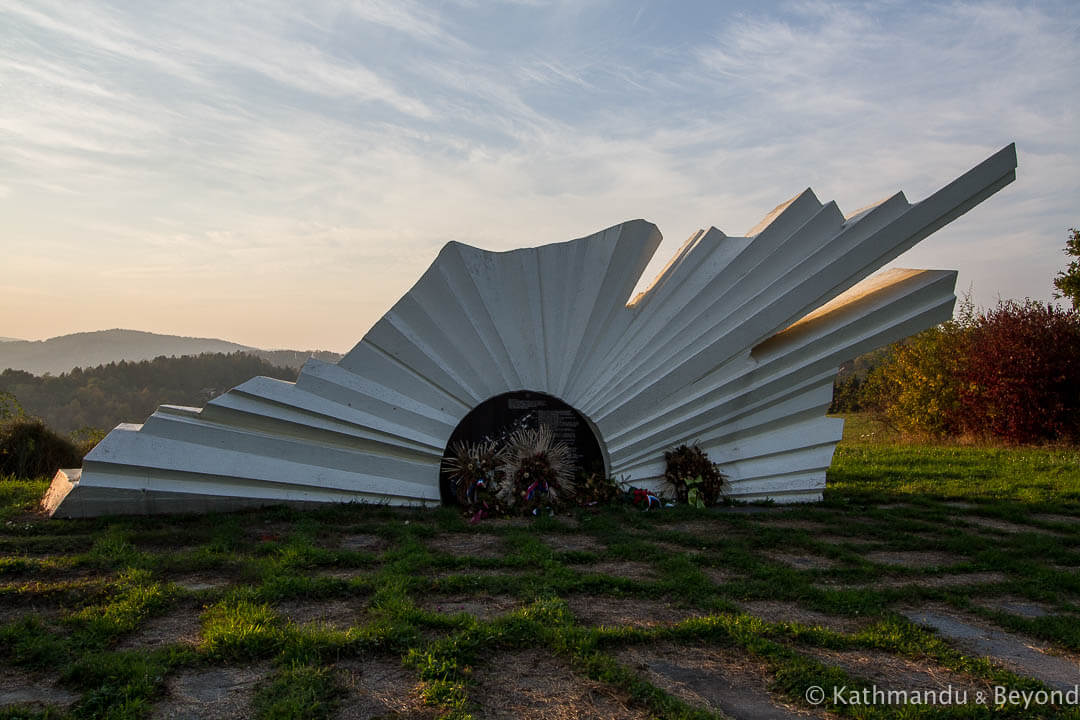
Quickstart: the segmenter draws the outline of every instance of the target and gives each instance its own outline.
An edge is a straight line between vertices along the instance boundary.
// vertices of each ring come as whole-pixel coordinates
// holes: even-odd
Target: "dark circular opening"
[[[457,504],[454,489],[446,471],[446,461],[452,448],[459,441],[473,443],[492,441],[502,444],[512,432],[523,427],[536,427],[542,424],[552,429],[553,440],[565,443],[572,449],[575,475],[606,471],[600,443],[589,422],[580,412],[556,397],[533,391],[516,391],[492,397],[478,405],[463,418],[454,430],[445,448],[440,473],[440,493],[443,504]]]

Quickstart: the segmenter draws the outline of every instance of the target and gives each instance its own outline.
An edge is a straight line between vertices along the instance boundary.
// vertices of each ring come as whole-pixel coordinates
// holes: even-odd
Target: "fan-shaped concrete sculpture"
[[[633,220],[579,240],[505,252],[489,252],[457,243],[448,243],[422,277],[337,365],[310,359],[294,384],[258,376],[213,400],[203,409],[162,405],[143,425],[119,425],[86,458],[82,470],[58,472],[45,501],[56,516],[217,510],[264,504],[356,501],[427,505],[440,503],[439,468],[449,439],[466,414],[488,399],[523,390],[556,397],[586,417],[603,453],[606,472],[639,486],[658,485],[664,470],[663,451],[684,442],[698,442],[728,475],[733,497],[793,502],[819,500],[843,421],[826,417],[835,373],[843,361],[948,319],[954,303],[955,271],[892,270],[866,280],[868,275],[1015,179],[1016,150],[1010,145],[925,200],[909,205],[902,193],[846,218],[833,202],[822,205],[809,189],[776,209],[745,237],[729,237],[715,229],[694,233],[645,293],[629,297],[662,238],[655,225]]]

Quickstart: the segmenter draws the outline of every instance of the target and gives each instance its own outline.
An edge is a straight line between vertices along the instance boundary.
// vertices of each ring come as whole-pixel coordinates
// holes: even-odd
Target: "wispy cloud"
[[[62,287],[80,284],[86,307],[100,309],[101,325],[116,325],[138,316],[114,299],[139,297],[147,328],[220,335],[255,344],[348,347],[424,269],[442,243],[453,239],[496,249],[563,240],[641,215],[658,223],[667,237],[655,267],[695,228],[713,223],[732,234],[754,225],[766,210],[808,185],[848,211],[902,188],[917,199],[1011,140],[1019,141],[1019,182],[903,259],[906,263],[961,268],[961,286],[974,281],[980,301],[1025,294],[1046,297],[1080,185],[1080,130],[1073,105],[1080,92],[1079,11],[1070,4],[1016,6],[1003,3],[871,6],[811,2],[735,13],[716,6],[676,9],[656,3],[436,3],[326,0],[314,3],[186,3],[162,6],[0,2],[0,130],[0,167],[5,216],[0,225],[16,280],[3,291],[27,297],[44,264]],[[76,329],[61,292],[52,311],[34,318],[0,305],[0,335],[37,337]],[[199,298],[216,298],[214,314],[177,309],[206,307]],[[349,327],[336,327],[336,306],[348,308]],[[273,321],[252,316],[253,300]]]

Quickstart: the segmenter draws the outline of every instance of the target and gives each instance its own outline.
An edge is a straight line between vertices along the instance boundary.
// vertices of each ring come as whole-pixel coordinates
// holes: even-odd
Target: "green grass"
[[[829,494],[838,499],[875,499],[915,497],[965,499],[963,500],[1053,507],[1063,503],[1073,507],[1080,505],[1080,448],[1073,446],[1020,447],[976,446],[906,442],[882,423],[862,415],[846,416],[844,442],[838,447],[829,476]]]
[[[10,476],[0,476],[0,522],[12,522],[17,519],[35,511],[49,484],[49,480],[44,478],[30,480],[20,479]]]
[[[308,512],[279,508],[223,515],[52,521],[28,515],[46,487],[45,481],[0,480],[0,603],[21,609],[0,625],[0,670],[48,675],[81,698],[66,712],[29,708],[0,710],[0,717],[141,718],[167,697],[170,678],[208,668],[265,663],[270,669],[252,693],[252,712],[263,718],[323,718],[348,701],[341,660],[396,659],[421,686],[424,699],[447,717],[468,717],[477,710],[477,673],[492,672],[490,662],[522,648],[540,648],[649,715],[674,718],[713,717],[711,713],[669,693],[617,658],[624,648],[675,644],[725,648],[765,666],[774,695],[799,707],[809,685],[863,687],[870,681],[816,660],[813,650],[879,651],[1017,688],[1038,688],[1039,683],[963,653],[897,614],[898,607],[936,602],[1078,653],[1080,644],[1080,453],[1074,448],[999,448],[903,443],[855,416],[835,457],[823,503],[760,514],[680,508],[644,513],[622,506],[523,523],[468,525],[454,510],[406,511],[374,506],[337,506]],[[650,628],[594,627],[574,614],[574,601],[583,597],[676,607],[686,619]],[[200,620],[199,642],[124,648],[147,624],[194,606]],[[830,707],[850,718],[1032,716],[1019,708]],[[743,612],[742,603],[781,601],[863,624],[850,634],[811,623],[766,621]],[[281,608],[291,604],[329,606],[337,601],[366,609],[356,622],[340,626],[294,623]],[[489,620],[432,609],[432,598],[513,598],[519,608]],[[1021,598],[1051,609],[1047,617],[1027,618],[984,607],[979,600],[995,595]],[[447,552],[442,545],[461,536],[497,539],[504,551],[495,557]],[[904,567],[871,560],[880,551],[936,553],[943,562],[927,567]],[[226,578],[228,585],[191,591],[177,581],[192,572]],[[597,562],[648,567],[653,575],[644,579],[594,571]],[[794,568],[776,555],[781,552],[825,559],[821,567]],[[371,550],[345,550],[343,537],[370,535],[380,542]],[[969,584],[942,586],[934,580],[963,573],[980,573]],[[560,549],[558,538],[593,538],[587,549]],[[1080,718],[1076,708],[1048,708],[1042,716]],[[794,520],[828,529],[826,533],[801,527]],[[1010,533],[985,525],[1009,522]]]

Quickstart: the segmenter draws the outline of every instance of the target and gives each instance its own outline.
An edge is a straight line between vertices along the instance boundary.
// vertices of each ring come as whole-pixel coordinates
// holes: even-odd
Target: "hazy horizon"
[[[898,259],[894,266],[957,269],[959,295],[972,287],[976,304],[988,307],[999,297],[1050,299],[1068,228],[1080,225],[1080,119],[1080,7],[1073,3],[629,3],[587,1],[268,3],[257,7],[187,2],[167,6],[0,0],[0,83],[9,101],[0,112],[0,239],[5,267],[0,286],[0,336],[30,340],[114,328],[226,340],[255,347],[345,351],[415,282],[449,240],[498,251],[570,240],[636,217],[656,222],[665,239],[639,286],[646,285],[693,230],[712,226],[739,236],[777,205],[808,187],[847,214],[900,190],[916,202],[1014,140],[1020,156],[1016,182]]]

